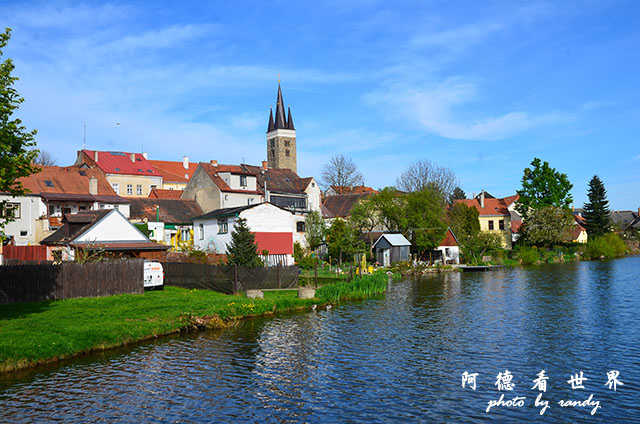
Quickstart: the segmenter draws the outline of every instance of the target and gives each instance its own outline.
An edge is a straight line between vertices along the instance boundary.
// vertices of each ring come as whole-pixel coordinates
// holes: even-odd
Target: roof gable
[[[394,247],[403,246],[409,246],[412,244],[401,234],[382,234],[374,244],[374,248],[381,240],[384,240],[390,245]]]
[[[145,219],[152,222],[157,220],[171,224],[183,224],[192,223],[194,218],[202,215],[202,210],[195,200],[177,199],[139,198],[131,198],[130,217],[135,218]]]

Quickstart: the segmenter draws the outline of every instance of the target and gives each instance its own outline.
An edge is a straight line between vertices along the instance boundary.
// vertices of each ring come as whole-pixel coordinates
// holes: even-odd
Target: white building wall
[[[14,221],[7,224],[1,232],[14,237],[16,245],[23,245],[34,244],[38,242],[36,238],[36,220],[42,216],[46,216],[47,213],[45,204],[39,196],[25,196],[13,197],[9,195],[4,195],[0,194],[0,202],[5,200],[11,203],[20,203],[20,217]]]
[[[88,231],[78,237],[75,241],[91,243],[91,242],[128,241],[148,241],[148,239],[136,228],[117,210],[113,210],[103,218]]]
[[[321,191],[318,185],[313,178],[307,187],[305,191],[307,195],[307,206],[310,211],[314,211],[321,212]]]
[[[257,194],[231,193],[221,193],[221,201],[222,209],[227,208],[246,206],[250,204],[257,204],[261,202],[261,196]]]

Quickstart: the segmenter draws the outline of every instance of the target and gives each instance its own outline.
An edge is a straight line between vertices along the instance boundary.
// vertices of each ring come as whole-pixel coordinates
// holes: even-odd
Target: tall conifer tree
[[[608,207],[608,201],[606,195],[606,191],[603,183],[596,174],[589,182],[588,197],[588,202],[584,204],[584,217],[586,221],[586,226],[588,237],[594,237],[601,236],[610,231],[610,211]]]
[[[232,242],[227,246],[229,264],[241,266],[256,267],[261,265],[261,260],[257,252],[257,246],[255,242],[255,236],[250,230],[244,218],[238,218],[232,234]]]

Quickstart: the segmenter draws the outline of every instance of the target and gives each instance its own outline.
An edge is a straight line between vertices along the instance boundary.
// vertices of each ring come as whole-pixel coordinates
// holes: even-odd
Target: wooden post
[[[237,294],[238,292],[238,277],[237,268],[237,264],[234,264],[234,275],[233,290],[234,294]]]
[[[278,263],[277,268],[277,278],[278,288],[281,288],[280,268],[281,264],[279,263]]]
[[[317,282],[318,275],[317,270],[317,258],[314,257],[314,281],[315,287],[316,289],[318,285]]]

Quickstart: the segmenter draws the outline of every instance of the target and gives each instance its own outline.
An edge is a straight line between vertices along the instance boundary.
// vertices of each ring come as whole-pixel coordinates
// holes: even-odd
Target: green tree
[[[588,202],[584,204],[584,216],[586,223],[586,228],[589,239],[603,235],[611,230],[610,216],[610,211],[608,207],[608,202],[605,188],[603,183],[596,174],[589,182],[588,197]]]
[[[553,206],[561,208],[569,208],[573,200],[570,192],[573,187],[566,174],[561,173],[550,167],[548,162],[543,162],[537,157],[531,162],[532,168],[525,168],[522,180],[522,189],[517,191],[519,198],[516,204],[516,209],[525,221],[532,210],[539,209],[549,206]]]
[[[547,206],[542,208],[531,210],[526,221],[524,221],[521,230],[521,237],[526,244],[539,246],[550,247],[568,240],[572,228],[574,224],[574,219],[570,211],[567,209],[555,206]]]
[[[341,262],[344,260],[350,260],[353,254],[363,250],[363,246],[354,229],[343,220],[337,217],[332,223],[328,231],[327,238],[327,244],[329,256],[337,259]]]
[[[466,194],[460,187],[456,187],[449,198],[449,204],[453,204],[455,200],[459,200],[464,199],[466,198]]]
[[[34,148],[36,144],[35,140],[36,130],[28,131],[20,119],[11,119],[14,113],[24,100],[13,86],[14,82],[19,78],[10,76],[15,67],[10,58],[0,64],[0,192],[8,193],[14,196],[24,195],[25,190],[19,179],[39,171],[39,168],[32,164],[39,153]],[[15,218],[9,213],[1,213],[5,208],[7,201],[2,201],[0,205],[0,229]],[[2,49],[7,45],[10,38],[11,29],[6,28],[4,33],[0,34],[0,58],[3,54]]]
[[[404,212],[406,208],[406,201],[407,197],[405,193],[402,193],[393,187],[385,187],[372,197],[375,208],[378,212],[381,225],[388,229],[390,231],[400,231],[408,226],[407,218]]]
[[[467,239],[466,244],[463,248],[463,253],[467,256],[473,259],[474,264],[480,262],[486,251],[501,248],[502,246],[502,237],[496,232],[486,231],[482,231],[474,236]]]
[[[370,252],[372,252],[372,245],[374,242],[373,238],[374,238],[373,232],[375,229],[380,227],[382,219],[375,200],[375,195],[361,200],[356,203],[351,210],[350,224],[359,234],[361,238],[365,239]]]
[[[480,231],[479,214],[478,210],[463,203],[454,203],[447,211],[447,221],[460,243],[464,245],[472,238],[476,237]]]
[[[325,240],[327,232],[327,227],[325,222],[321,215],[316,211],[311,211],[305,219],[306,239],[309,246],[312,251],[323,244]]]
[[[404,213],[406,216],[406,227],[401,229],[402,233],[411,241],[413,250],[421,256],[424,256],[427,251],[437,247],[442,240],[446,232],[447,226],[445,222],[445,203],[440,191],[436,188],[430,188],[428,187],[418,191],[410,193],[406,196],[406,206]]]
[[[258,247],[255,242],[255,237],[248,227],[245,218],[237,218],[236,223],[231,235],[232,239],[231,243],[227,247],[227,251],[228,261],[230,265],[234,265],[250,267],[262,266],[262,262],[257,252]]]

